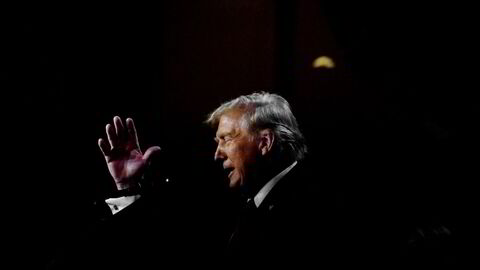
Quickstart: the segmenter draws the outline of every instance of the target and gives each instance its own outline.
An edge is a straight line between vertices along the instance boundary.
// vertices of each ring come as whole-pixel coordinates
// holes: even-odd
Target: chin
[[[241,185],[241,183],[240,179],[230,179],[229,184],[229,188],[235,189],[240,187]]]

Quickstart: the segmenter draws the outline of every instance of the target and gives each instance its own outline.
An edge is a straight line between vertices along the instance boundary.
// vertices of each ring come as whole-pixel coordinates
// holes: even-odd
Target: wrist
[[[137,183],[133,183],[129,182],[130,183],[124,182],[116,182],[116,187],[118,191],[119,191],[131,188],[137,185],[135,184]]]
[[[118,191],[129,189],[132,189],[138,187],[144,178],[144,176],[142,175],[135,175],[137,176],[132,176],[127,178],[121,179],[115,179],[115,184]]]

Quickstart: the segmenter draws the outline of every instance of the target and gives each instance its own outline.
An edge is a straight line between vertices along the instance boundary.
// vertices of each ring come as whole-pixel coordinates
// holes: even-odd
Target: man
[[[215,140],[218,146],[213,159],[223,162],[223,169],[228,172],[229,186],[233,188],[240,188],[248,195],[253,195],[272,178],[283,170],[290,166],[294,166],[298,161],[303,159],[307,151],[303,136],[298,127],[297,122],[291,111],[287,101],[278,95],[265,93],[255,93],[250,95],[237,98],[222,105],[211,113],[206,123],[217,129]],[[134,187],[144,171],[151,157],[155,152],[160,151],[160,147],[156,146],[150,147],[143,155],[140,149],[133,119],[127,119],[125,126],[119,117],[114,117],[113,126],[107,123],[106,130],[108,143],[103,139],[99,139],[99,146],[104,155],[110,172],[119,191]],[[268,191],[261,194],[261,198],[267,195]],[[261,203],[261,199],[257,199],[257,206]]]
[[[321,255],[323,265],[327,257],[331,259],[336,249],[331,240],[335,234],[326,227],[332,219],[327,217],[327,212],[319,209],[318,179],[319,174],[311,175],[303,161],[307,150],[303,136],[287,101],[279,95],[262,92],[239,97],[223,104],[208,116],[206,123],[216,129],[215,140],[217,144],[214,159],[220,163],[228,179],[229,188],[241,191],[244,204],[239,214],[238,221],[222,252],[225,259],[237,266],[256,264],[274,265],[318,262]],[[122,212],[124,208],[133,209],[142,195],[137,193],[145,187],[141,187],[143,175],[153,155],[161,149],[157,146],[151,147],[142,153],[139,146],[136,129],[132,119],[126,119],[125,123],[118,117],[114,117],[113,123],[106,126],[107,141],[99,138],[98,144],[104,156],[110,172],[121,195],[128,195],[106,200],[113,213]]]

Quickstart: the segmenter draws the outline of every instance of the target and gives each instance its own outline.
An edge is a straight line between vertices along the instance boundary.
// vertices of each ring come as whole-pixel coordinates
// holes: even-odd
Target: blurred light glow
[[[316,58],[313,63],[313,68],[333,68],[335,67],[335,63],[334,62],[330,57],[326,56],[321,56],[317,58]]]

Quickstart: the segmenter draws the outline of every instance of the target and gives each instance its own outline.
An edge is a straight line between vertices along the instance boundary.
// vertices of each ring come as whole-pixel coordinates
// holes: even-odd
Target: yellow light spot
[[[313,63],[313,68],[333,68],[335,67],[335,63],[334,62],[330,57],[326,56],[321,56],[317,58],[316,58]]]

